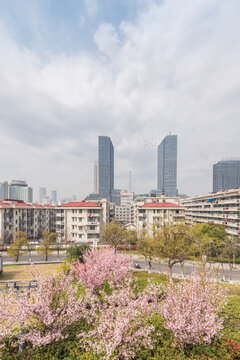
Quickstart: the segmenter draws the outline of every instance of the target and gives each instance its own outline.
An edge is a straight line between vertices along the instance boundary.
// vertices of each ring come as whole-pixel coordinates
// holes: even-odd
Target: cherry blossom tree
[[[159,303],[162,297],[162,287],[156,285],[147,287],[144,292],[137,295],[134,291],[129,280],[124,288],[113,290],[112,295],[108,296],[102,292],[102,299],[103,303],[101,308],[97,315],[94,329],[87,334],[80,334],[82,343],[86,350],[91,350],[97,355],[106,360],[113,359],[134,359],[138,350],[145,348],[152,349],[155,341],[152,336],[155,330],[154,326],[149,324],[150,318],[159,311]]]
[[[211,343],[211,341],[215,336],[220,335],[220,332],[223,327],[223,319],[218,315],[226,303],[226,291],[216,282],[204,274],[200,276],[195,276],[190,279],[190,281],[182,281],[176,284],[170,282],[166,289],[167,296],[161,306],[160,312],[165,322],[164,326],[168,329],[172,331],[177,343],[183,348],[189,344],[194,345],[204,343]]]
[[[77,262],[72,268],[73,273],[76,274],[78,280],[81,282],[83,286],[87,288],[94,293],[104,282],[106,279],[111,286],[115,286],[123,281],[123,279],[128,273],[130,269],[131,261],[131,257],[128,255],[118,253],[117,254],[113,248],[105,248],[100,250],[96,249],[86,252],[83,256],[84,263]]]

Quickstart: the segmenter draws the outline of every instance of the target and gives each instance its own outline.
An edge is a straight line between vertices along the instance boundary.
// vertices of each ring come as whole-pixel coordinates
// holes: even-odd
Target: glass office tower
[[[98,165],[99,187],[99,197],[104,198],[111,199],[111,192],[114,188],[114,148],[110,137],[104,136],[99,136],[98,139]]]
[[[218,191],[231,189],[238,188],[240,187],[240,160],[227,160],[225,161],[220,161],[217,163],[213,165],[213,192],[218,192]]]
[[[168,196],[178,196],[177,183],[177,135],[167,135],[163,140],[158,147],[158,172],[157,187],[160,192]]]

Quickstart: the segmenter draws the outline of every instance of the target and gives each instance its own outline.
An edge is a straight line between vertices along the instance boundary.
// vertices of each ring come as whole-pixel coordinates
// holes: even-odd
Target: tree
[[[48,231],[44,231],[46,232],[43,232],[43,239],[44,239],[41,243],[39,247],[37,247],[37,251],[40,255],[44,255],[45,257],[45,261],[47,261],[49,256],[53,253],[54,249],[54,243],[55,245],[54,239],[56,238],[56,234]]]
[[[166,289],[166,293],[167,295],[160,309],[160,312],[164,320],[164,326],[172,332],[175,338],[176,343],[184,350],[185,345],[192,345],[206,343],[210,343],[213,338],[223,329],[223,323],[224,319],[219,316],[219,314],[226,303],[226,290],[216,282],[206,276],[206,273],[201,276],[195,276],[190,279],[190,281],[182,281],[176,284],[170,282]]]
[[[114,222],[110,222],[103,227],[101,235],[102,239],[102,241],[106,244],[113,246],[116,253],[118,245],[123,245],[127,240],[127,234],[126,229],[119,225]]]
[[[167,222],[155,235],[157,243],[156,249],[156,253],[159,258],[163,258],[168,259],[167,262],[168,264],[170,277],[172,277],[172,269],[174,264],[180,263],[182,267],[183,274],[184,276],[184,270],[183,266],[185,261],[194,253],[195,249],[194,237],[193,236],[190,227],[184,224],[173,225]]]
[[[225,228],[225,226],[221,224],[216,224],[213,222],[210,222],[206,223],[197,224],[193,227],[193,231],[196,239],[199,243],[200,255],[205,255],[210,257],[214,256],[218,257],[221,253],[225,242],[227,238],[227,234]]]
[[[128,230],[127,233],[127,240],[130,246],[131,245],[136,245],[138,240],[138,238],[137,231],[135,230]]]
[[[78,279],[85,287],[94,293],[104,282],[106,279],[112,287],[122,282],[124,277],[128,274],[130,268],[131,262],[131,256],[115,252],[114,248],[106,248],[100,250],[96,249],[92,249],[89,251],[84,253],[83,258],[83,263],[77,262],[72,268]]]
[[[26,237],[25,238],[25,234],[23,231],[19,231],[14,234],[14,239],[13,244],[7,249],[8,257],[15,257],[15,261],[18,262],[20,256],[26,252],[27,250],[23,247],[26,247],[28,243],[28,241]]]
[[[227,257],[230,270],[230,280],[232,280],[232,272],[235,261],[235,258],[238,251],[238,238],[233,236],[231,237],[226,239],[225,243],[222,250],[222,256]]]
[[[69,262],[74,262],[78,261],[81,263],[85,262],[84,261],[83,256],[85,252],[90,250],[90,246],[88,244],[84,243],[79,245],[74,245],[68,248],[66,252],[67,254],[67,258],[65,259]]]
[[[143,229],[139,237],[138,243],[137,244],[139,252],[143,255],[148,265],[149,269],[150,270],[151,270],[152,262],[153,259],[156,255],[156,241],[154,237],[150,231],[148,230]]]

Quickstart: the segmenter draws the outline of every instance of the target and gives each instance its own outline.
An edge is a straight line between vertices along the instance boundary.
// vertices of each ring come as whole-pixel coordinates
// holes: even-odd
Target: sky
[[[212,191],[212,165],[220,160],[240,157],[239,137],[240,133],[240,0],[15,0],[0,0],[0,180],[24,179],[34,188],[34,197],[38,201],[38,186],[45,186],[48,190],[57,189],[59,199],[76,194],[78,199],[82,199],[93,190],[93,163],[98,157],[98,135],[111,136],[115,152],[115,188],[128,189],[130,169],[132,173],[132,188],[137,193],[145,193],[157,186],[157,147],[164,137],[170,133],[178,135],[178,191],[189,195],[204,194]]]

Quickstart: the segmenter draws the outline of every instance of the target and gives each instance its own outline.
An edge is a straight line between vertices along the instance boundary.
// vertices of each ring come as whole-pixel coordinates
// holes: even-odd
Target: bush
[[[84,261],[83,256],[85,252],[90,250],[90,246],[87,244],[83,244],[85,243],[79,245],[75,245],[68,248],[66,252],[67,254],[66,260],[69,262],[74,262],[78,261],[81,263],[85,262]]]

